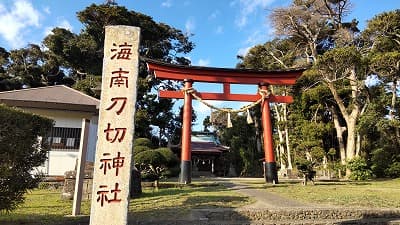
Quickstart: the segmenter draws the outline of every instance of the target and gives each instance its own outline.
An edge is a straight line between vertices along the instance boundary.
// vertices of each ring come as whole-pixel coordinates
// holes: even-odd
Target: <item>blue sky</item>
[[[185,32],[192,34],[191,40],[196,44],[195,48],[188,56],[191,60],[193,65],[217,67],[235,67],[237,62],[236,55],[245,53],[252,46],[265,42],[273,37],[273,30],[270,25],[267,16],[273,8],[290,4],[291,0],[117,0],[117,4],[153,17],[154,21],[166,23]],[[76,13],[92,3],[101,4],[105,0],[0,0],[0,46],[9,50],[24,47],[30,43],[40,43],[53,27],[64,27],[78,34],[82,26],[76,18]],[[360,28],[363,29],[367,20],[379,13],[385,11],[400,9],[400,0],[352,0],[352,13],[348,16],[348,20],[355,18],[360,21]],[[193,104],[199,115],[198,123],[202,125],[202,118],[211,111],[197,102]],[[213,86],[199,85],[202,91],[221,90],[220,86]],[[234,104],[223,102],[215,102],[216,105],[237,108],[243,103]],[[239,88],[233,87],[233,92],[243,90],[254,93],[252,88]],[[196,129],[201,129],[198,125]]]

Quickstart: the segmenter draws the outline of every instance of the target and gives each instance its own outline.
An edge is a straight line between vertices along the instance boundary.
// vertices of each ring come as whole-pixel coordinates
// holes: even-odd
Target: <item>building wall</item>
[[[89,137],[88,144],[87,156],[86,157],[87,161],[93,162],[94,158],[97,140],[97,132],[98,116],[90,113],[84,112],[53,110],[40,109],[32,108],[24,108],[24,110],[40,115],[53,119],[55,122],[55,127],[76,128],[81,128],[82,124],[82,119],[85,118],[90,119]],[[50,151],[48,155],[48,159],[42,167],[36,168],[40,171],[48,175],[53,176],[63,176],[66,171],[74,170],[75,168],[79,152],[75,151]]]

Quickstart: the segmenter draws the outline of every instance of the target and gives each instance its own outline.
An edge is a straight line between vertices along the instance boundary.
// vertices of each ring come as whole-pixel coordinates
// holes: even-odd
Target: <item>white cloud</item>
[[[253,46],[247,46],[249,47],[240,48],[237,53],[237,55],[244,56],[246,55]]]
[[[35,9],[33,7],[31,3],[25,0],[16,0],[13,5],[7,9],[5,5],[0,4],[0,36],[6,40],[12,48],[17,48],[22,47],[25,43],[24,37],[27,32],[27,28],[32,26],[36,27],[40,27],[40,13]]]
[[[193,18],[189,18],[185,23],[185,27],[187,35],[188,34],[192,34],[195,28],[195,22]]]
[[[46,36],[52,33],[52,29],[56,27],[63,28],[68,30],[72,32],[73,31],[73,27],[69,22],[68,20],[64,19],[56,19],[58,20],[56,25],[54,27],[50,27],[50,26],[45,28],[44,35]]]
[[[215,10],[214,12],[210,14],[208,18],[209,20],[213,20],[217,18],[220,14],[220,11],[219,10]]]
[[[255,45],[266,41],[267,37],[267,34],[262,32],[259,31],[261,30],[257,30],[255,31],[249,35],[245,41],[245,44],[251,45]],[[262,29],[263,32],[266,29]]]
[[[223,26],[218,26],[215,31],[216,34],[222,34],[223,32]]]
[[[50,7],[47,6],[43,8],[43,11],[47,14],[51,14],[51,12]]]
[[[274,1],[275,0],[236,0],[230,3],[231,6],[236,6],[237,4],[240,9],[240,12],[235,21],[236,25],[241,28],[247,25],[249,17],[257,12],[258,9],[264,9]]]
[[[209,66],[210,64],[210,60],[208,59],[199,59],[199,61],[195,64],[198,66]]]
[[[167,0],[161,3],[162,8],[163,7],[170,8],[172,5],[172,0]]]

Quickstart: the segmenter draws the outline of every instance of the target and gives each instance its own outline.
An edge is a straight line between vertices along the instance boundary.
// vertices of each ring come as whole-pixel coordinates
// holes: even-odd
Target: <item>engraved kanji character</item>
[[[112,129],[110,126],[110,122],[109,124],[108,122],[107,129],[104,130],[104,133],[106,133],[106,140],[110,142],[110,143],[114,143],[117,139],[119,141],[117,142],[122,142],[122,141],[124,138],[126,132],[126,128],[116,128]],[[113,137],[109,137],[111,136],[111,133],[115,133]]]
[[[119,172],[119,168],[122,168],[124,164],[124,161],[125,157],[121,157],[120,154],[122,153],[118,152],[117,155],[117,157],[114,157],[113,160],[113,168],[115,168],[116,172],[116,176],[118,176]]]
[[[122,192],[121,191],[121,189],[118,189],[119,185],[119,183],[115,183],[115,189],[111,190],[111,193],[114,194],[113,199],[109,199],[108,202],[109,203],[118,202],[122,202],[120,201],[122,200],[117,198],[118,193]]]
[[[120,69],[116,71],[112,71],[112,74],[118,74],[118,76],[113,76],[111,77],[110,88],[114,85],[117,85],[119,88],[121,85],[125,85],[126,88],[128,88],[128,77],[124,76],[121,75],[124,74],[129,74],[129,71],[123,71],[122,68],[118,68]]]
[[[101,201],[100,202],[102,208],[104,204],[104,202],[109,202],[107,195],[109,192],[109,190],[99,190],[98,192],[97,190],[98,199],[97,197],[97,202]],[[109,187],[106,185],[100,185],[99,188],[102,189]]]
[[[107,108],[106,109],[106,110],[110,110],[114,108],[118,102],[118,101],[122,101],[122,103],[119,109],[116,113],[118,115],[120,115],[122,112],[126,104],[127,98],[125,97],[113,97],[115,98],[111,98],[112,104]]]
[[[111,164],[112,159],[110,158],[104,158],[100,159],[101,164],[100,169],[104,169],[103,170],[104,175],[106,175],[107,169],[110,170],[112,169]],[[109,153],[103,153],[103,156],[108,156],[112,154]]]
[[[121,59],[130,60],[130,55],[132,55],[131,51],[132,49],[132,45],[128,45],[126,41],[124,44],[122,44],[118,45],[118,49],[117,46],[114,42],[113,45],[114,46],[116,47],[112,49],[111,48],[111,52],[117,52],[110,58],[113,59],[116,57],[116,59]]]

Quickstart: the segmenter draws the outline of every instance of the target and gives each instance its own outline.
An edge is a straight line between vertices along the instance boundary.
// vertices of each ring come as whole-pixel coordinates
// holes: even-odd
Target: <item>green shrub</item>
[[[179,164],[173,167],[170,167],[166,169],[162,172],[162,176],[165,177],[177,177],[179,175],[180,171],[180,166]]]
[[[45,138],[53,125],[53,121],[49,119],[36,115],[28,113],[12,108],[0,104],[0,193],[0,211],[9,211],[14,209],[24,201],[24,195],[28,189],[35,188],[40,180],[40,176],[33,176],[31,173],[34,167],[40,166],[45,161],[48,150],[48,146],[44,143],[40,143],[39,137]]]
[[[371,163],[372,161],[371,169],[373,173],[376,177],[386,177],[387,175],[387,171],[389,166],[388,162],[392,160],[391,159],[392,155],[391,155],[390,151],[386,151],[386,150],[382,148],[379,148],[372,151]]]
[[[358,157],[356,157],[349,161],[347,165],[348,169],[350,169],[351,173],[349,177],[349,179],[354,180],[366,180],[371,178],[372,176],[372,172],[369,168],[364,158]]]
[[[135,155],[142,152],[150,150],[152,150],[152,149],[146,146],[134,146],[134,150],[133,154]]]
[[[149,164],[156,167],[156,166],[160,166],[165,164],[166,162],[166,160],[164,156],[159,152],[155,150],[149,150],[147,151],[141,152],[135,155],[134,158],[134,162],[140,166],[143,164]]]
[[[171,149],[165,147],[163,148],[159,148],[154,150],[157,151],[162,154],[166,161],[165,160],[165,165],[168,167],[172,167],[177,165],[179,161],[178,157],[173,153]]]
[[[134,147],[141,146],[145,146],[149,148],[152,148],[152,142],[147,138],[138,138],[134,140]]]
[[[392,178],[396,178],[400,177],[400,162],[394,162],[394,163],[390,165],[388,169],[386,170],[386,174]]]

